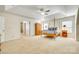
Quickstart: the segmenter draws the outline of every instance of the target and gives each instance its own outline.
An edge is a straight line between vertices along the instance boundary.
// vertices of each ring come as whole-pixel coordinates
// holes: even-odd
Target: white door
[[[26,22],[26,35],[29,36],[29,22]]]
[[[0,42],[4,42],[5,40],[5,21],[3,16],[0,16]]]
[[[23,24],[23,31],[26,36],[29,36],[29,22],[28,21],[24,21]]]

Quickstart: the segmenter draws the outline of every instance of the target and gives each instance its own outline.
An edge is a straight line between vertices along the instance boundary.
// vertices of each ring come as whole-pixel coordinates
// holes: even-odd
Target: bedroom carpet
[[[79,42],[76,41],[71,39],[72,38],[61,38],[59,37],[55,39],[53,39],[49,38],[51,39],[42,37],[38,36],[40,37],[22,37],[19,39],[8,41],[1,44],[1,53],[4,54],[64,54],[62,53],[66,54],[69,53],[67,54],[74,53],[79,53]]]

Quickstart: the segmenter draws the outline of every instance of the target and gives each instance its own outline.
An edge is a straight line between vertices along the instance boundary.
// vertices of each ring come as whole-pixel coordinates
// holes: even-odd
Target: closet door
[[[41,24],[37,23],[35,25],[35,35],[41,35],[42,34],[41,31],[42,27]]]
[[[5,20],[3,16],[0,16],[0,42],[4,42],[5,40]]]

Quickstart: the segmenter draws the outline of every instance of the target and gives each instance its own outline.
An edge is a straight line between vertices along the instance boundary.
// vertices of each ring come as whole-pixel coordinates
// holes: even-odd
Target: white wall
[[[15,15],[7,13],[4,13],[3,15],[5,18],[5,22],[6,26],[5,24],[6,30],[5,29],[6,35],[6,41],[10,40],[17,39],[20,37],[20,24],[21,20],[22,20],[20,16]]]
[[[11,40],[18,39],[21,37],[20,28],[21,23],[20,25],[20,23],[24,21],[29,21],[30,23],[30,36],[34,36],[35,31],[34,33],[35,29],[34,31],[35,27],[34,29],[35,23],[34,25],[33,19],[25,17],[18,15],[5,12],[1,13],[3,12],[0,12],[0,15],[4,17],[5,19],[5,41]]]
[[[8,13],[0,13],[1,16],[4,16],[5,20],[5,41],[16,39],[19,39],[21,34],[20,33],[20,23],[23,19],[23,17],[21,16],[16,15]]]

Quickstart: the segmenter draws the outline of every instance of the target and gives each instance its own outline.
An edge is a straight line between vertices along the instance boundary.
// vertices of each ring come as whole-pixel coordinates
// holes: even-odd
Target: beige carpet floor
[[[62,38],[64,39],[60,38],[54,40],[54,39],[45,38],[41,37],[22,37],[19,39],[17,39],[5,42],[1,44],[1,53],[4,54],[55,54],[53,53],[58,54],[63,53],[67,54],[65,53],[79,53],[79,43],[75,41],[70,39],[71,38],[67,39],[69,38]]]

